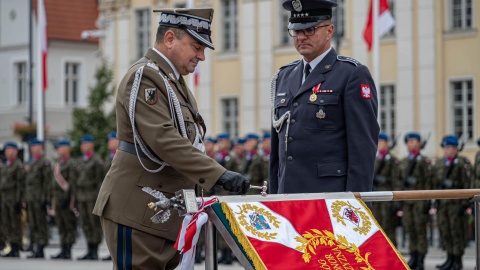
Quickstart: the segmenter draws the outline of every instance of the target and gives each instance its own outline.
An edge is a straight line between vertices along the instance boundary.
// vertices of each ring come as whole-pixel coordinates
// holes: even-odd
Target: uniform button
[[[293,157],[292,156],[288,156],[287,158],[289,161],[293,160]]]
[[[296,120],[294,119],[292,119],[291,122],[291,124],[295,124]]]
[[[294,104],[293,102],[293,106],[296,107],[299,105],[296,101]]]
[[[318,102],[323,103],[324,103],[324,100],[321,100]]]
[[[204,182],[205,184],[205,179],[204,178],[200,178],[199,181],[199,182],[203,184]]]
[[[288,139],[289,142],[292,142],[293,140],[292,136],[291,138],[290,136]]]
[[[340,174],[340,173],[343,171],[339,170],[336,172]]]
[[[163,188],[163,184],[159,184],[158,186],[159,188]]]

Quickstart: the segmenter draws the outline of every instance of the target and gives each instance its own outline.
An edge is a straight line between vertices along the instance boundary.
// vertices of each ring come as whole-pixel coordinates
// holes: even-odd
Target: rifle
[[[460,142],[458,149],[458,152],[461,152],[463,149],[464,148],[466,139],[465,138],[465,133],[463,133],[459,140]]]
[[[431,135],[431,133],[430,131],[426,137],[426,139],[421,142],[420,150],[424,149],[426,145],[427,144],[429,139]]]
[[[392,136],[392,140],[391,143],[388,148],[390,149],[388,150],[391,150],[396,146],[398,138],[399,138],[401,133],[397,133],[397,135],[396,136]]]

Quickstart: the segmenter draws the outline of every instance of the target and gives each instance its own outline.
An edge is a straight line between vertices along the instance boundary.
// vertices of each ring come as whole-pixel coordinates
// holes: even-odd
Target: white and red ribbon
[[[201,198],[202,201],[197,213],[193,214],[187,214],[184,219],[174,247],[178,250],[183,254],[181,263],[180,268],[182,270],[194,270],[194,261],[195,257],[196,247],[201,230],[202,226],[208,221],[208,216],[205,212],[205,208],[217,202],[218,200],[217,198],[213,198],[205,202],[203,198]]]

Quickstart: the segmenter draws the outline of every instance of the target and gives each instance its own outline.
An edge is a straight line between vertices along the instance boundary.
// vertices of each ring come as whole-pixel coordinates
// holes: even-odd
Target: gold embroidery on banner
[[[253,226],[247,221],[247,215],[249,210],[256,212],[266,217],[272,225],[278,228],[280,223],[274,215],[268,211],[255,205],[252,205],[247,203],[237,207],[241,208],[239,212],[234,213],[240,216],[237,218],[240,220],[240,224],[248,231],[252,234],[260,238],[267,240],[271,240],[276,238],[277,233],[260,232]]]
[[[343,207],[347,207],[355,212],[355,213],[360,215],[361,220],[361,226],[358,226],[353,229],[354,231],[359,233],[360,234],[366,235],[370,232],[372,224],[370,220],[370,217],[364,212],[360,210],[362,208],[357,208],[353,206],[350,202],[346,201],[347,202],[343,201],[337,200],[333,203],[332,204],[331,209],[333,213],[333,217],[336,218],[336,222],[342,224],[346,227],[345,219],[346,218],[341,215],[341,211]]]
[[[372,252],[365,253],[365,256],[362,256],[358,247],[354,243],[350,243],[345,237],[340,235],[336,236],[331,232],[327,230],[322,231],[315,229],[311,229],[311,232],[307,231],[302,236],[304,237],[297,237],[294,239],[302,245],[296,247],[296,251],[297,250],[304,253],[302,257],[305,263],[310,263],[312,256],[311,254],[316,255],[315,249],[320,245],[334,247],[349,253],[353,253],[355,256],[355,261],[358,263],[364,263],[366,267],[362,267],[359,269],[366,270],[375,270],[369,263],[368,259]]]

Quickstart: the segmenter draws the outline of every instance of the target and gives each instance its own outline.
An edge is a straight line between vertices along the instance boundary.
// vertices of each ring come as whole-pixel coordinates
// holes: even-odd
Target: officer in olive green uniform
[[[197,104],[182,76],[193,72],[199,61],[205,60],[205,47],[214,48],[210,37],[213,8],[204,9],[171,9],[159,10],[161,13],[154,46],[146,51],[145,55],[130,68],[119,84],[116,100],[117,129],[119,142],[119,147],[109,170],[101,187],[94,211],[101,219],[107,245],[113,258],[114,265],[120,269],[175,269],[180,259],[180,253],[173,247],[181,226],[182,218],[173,213],[165,223],[153,223],[150,218],[155,212],[148,208],[148,203],[155,199],[151,195],[141,189],[147,187],[163,193],[168,199],[179,189],[194,189],[196,184],[206,191],[210,190],[216,185],[220,185],[229,191],[245,193],[250,183],[240,174],[227,171],[214,160],[205,155],[203,139],[206,129],[205,124],[197,110]]]
[[[408,263],[412,269],[424,269],[424,259],[428,249],[427,232],[428,213],[430,206],[430,202],[420,201],[405,201],[403,204],[403,223],[409,238],[409,249],[411,257]],[[402,189],[407,190],[428,190],[433,188],[432,177],[432,168],[431,161],[426,157],[420,154],[422,143],[420,133],[412,132],[406,134],[404,138],[409,154],[406,158],[401,161],[400,166],[400,176],[403,182]]]
[[[447,259],[444,264],[438,266],[439,269],[445,270],[449,269],[456,270],[462,269],[462,258],[466,245],[466,236],[465,225],[466,219],[465,214],[470,202],[466,200],[437,200],[438,213],[438,222],[440,235],[442,239],[443,246],[447,253]],[[467,189],[471,187],[471,175],[472,169],[470,161],[466,158],[458,155],[459,150],[458,147],[459,144],[458,137],[454,135],[448,135],[443,138],[441,145],[444,150],[444,158],[438,159],[435,165],[435,186],[439,189]]]
[[[380,133],[379,136],[377,156],[374,169],[374,191],[391,191],[398,190],[400,186],[399,171],[398,166],[399,168],[400,161],[389,152],[389,140],[388,135],[384,133]],[[373,207],[372,212],[380,225],[393,244],[396,245],[396,236],[395,232],[396,224],[396,214],[393,202],[376,202],[372,205]]]
[[[74,187],[76,200],[80,215],[83,231],[87,241],[88,249],[87,254],[77,259],[82,260],[98,260],[98,246],[102,240],[102,230],[99,217],[92,214],[98,193],[100,187],[104,178],[104,162],[99,156],[94,153],[94,138],[90,135],[84,135],[80,141],[81,145],[80,146],[83,156],[77,159],[77,170],[78,176]]]
[[[21,219],[21,205],[23,200],[25,185],[25,171],[22,162],[17,158],[18,152],[17,144],[13,142],[8,142],[4,144],[4,150],[7,161],[1,168],[0,173],[0,198],[1,216],[0,225],[6,239],[5,240],[11,245],[11,251],[4,256],[6,257],[18,257],[22,242]]]
[[[57,152],[59,156],[59,161],[54,166],[54,176],[52,180],[52,208],[54,209],[55,219],[60,236],[61,251],[57,255],[50,257],[53,259],[71,259],[71,248],[76,240],[76,218],[70,206],[73,199],[72,185],[75,183],[77,175],[75,160],[70,157],[70,141],[66,140],[59,140],[56,144]]]
[[[28,221],[30,226],[31,242],[35,244],[36,246],[32,255],[28,256],[28,258],[44,258],[43,248],[48,244],[48,226],[46,217],[47,215],[47,209],[46,209],[50,195],[51,182],[53,176],[51,163],[43,156],[43,141],[37,138],[29,142],[29,145],[33,160],[28,166],[26,177],[26,183],[25,200],[27,205]]]

